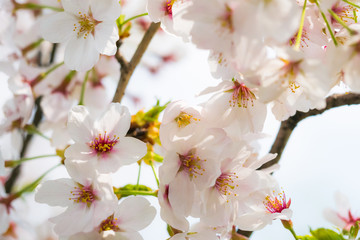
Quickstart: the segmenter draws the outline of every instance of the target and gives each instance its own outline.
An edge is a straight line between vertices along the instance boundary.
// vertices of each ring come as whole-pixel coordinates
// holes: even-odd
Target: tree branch
[[[321,114],[326,111],[330,109],[342,106],[356,104],[360,104],[360,94],[350,93],[349,94],[337,95],[330,96],[326,100],[326,107],[320,110],[316,109],[311,110],[307,112],[296,112],[296,114],[285,121],[282,122],[276,138],[271,148],[270,153],[276,153],[278,154],[276,158],[263,165],[261,169],[269,167],[279,162],[286,145],[293,131],[299,122],[308,117],[315,116]]]
[[[321,114],[330,109],[338,107],[347,105],[360,104],[360,94],[350,93],[349,94],[337,95],[330,96],[326,100],[326,107],[320,110],[316,109],[311,110],[307,112],[301,112],[297,111],[295,115],[286,120],[282,122],[279,130],[275,140],[270,150],[270,153],[278,153],[277,157],[261,166],[259,169],[264,169],[272,166],[280,161],[282,154],[293,131],[299,122],[308,117],[315,116]],[[243,236],[250,237],[252,233],[251,231],[243,231],[239,229],[237,232]]]
[[[21,172],[21,164],[20,164],[14,168],[11,172],[5,184],[5,189],[6,193],[11,193],[11,191],[15,183]],[[43,114],[41,107],[40,108],[41,97],[38,97],[35,102],[36,110],[34,118],[32,124],[37,127],[39,124],[42,118]],[[27,134],[23,141],[23,145],[20,154],[20,159],[24,157],[28,148],[29,145],[33,137],[33,134]]]
[[[121,102],[121,100],[125,92],[125,90],[130,79],[136,67],[139,63],[151,40],[156,33],[160,26],[160,23],[152,23],[147,31],[144,36],[132,58],[130,62],[127,62],[118,52],[115,56],[121,66],[121,74],[115,94],[113,100],[113,102]]]

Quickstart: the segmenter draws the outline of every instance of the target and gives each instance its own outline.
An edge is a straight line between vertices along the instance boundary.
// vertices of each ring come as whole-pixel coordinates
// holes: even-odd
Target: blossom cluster
[[[5,119],[0,125],[0,135],[11,135],[10,152],[0,154],[0,183],[0,237],[14,235],[13,200],[35,187],[31,184],[17,192],[3,188],[12,177],[4,166],[13,167],[25,160],[23,140],[35,133],[51,141],[69,177],[45,181],[36,188],[35,201],[65,208],[63,212],[51,219],[55,233],[63,239],[143,239],[138,231],[149,225],[155,216],[155,210],[145,198],[137,196],[122,196],[111,178],[122,166],[160,159],[158,190],[153,195],[158,197],[161,218],[168,224],[171,240],[198,239],[233,239],[237,229],[251,232],[260,229],[280,218],[286,228],[291,228],[291,201],[272,174],[280,166],[263,167],[276,157],[276,152],[260,157],[257,145],[261,138],[265,120],[268,114],[273,114],[277,120],[284,121],[299,111],[303,112],[326,107],[326,99],[335,87],[340,85],[353,92],[360,93],[359,74],[360,38],[359,1],[331,0],[161,0],[140,1],[136,8],[128,1],[106,0],[34,0],[28,1],[0,0],[0,19],[4,20],[0,30],[0,69],[8,78],[8,86],[14,96],[3,107]],[[123,75],[132,63],[125,63],[123,49],[132,37],[145,33],[151,22],[160,22],[164,31],[209,52],[208,62],[213,78],[218,79],[216,86],[206,86],[198,96],[208,96],[207,100],[193,106],[180,99],[166,105],[160,127],[154,120],[164,108],[154,113],[131,116],[128,108],[118,103],[110,103],[115,81],[119,79],[120,66]],[[349,211],[349,219],[342,218],[341,228],[349,231],[357,220]],[[174,55],[155,54],[163,63],[175,60]],[[163,35],[161,49],[171,37]],[[154,74],[158,68],[144,64]],[[139,18],[146,14],[135,15],[147,11],[149,18]],[[21,159],[4,163],[4,159]],[[196,219],[197,224],[192,224],[190,218]],[[137,16],[125,20],[129,14]],[[139,191],[127,195],[139,195]]]

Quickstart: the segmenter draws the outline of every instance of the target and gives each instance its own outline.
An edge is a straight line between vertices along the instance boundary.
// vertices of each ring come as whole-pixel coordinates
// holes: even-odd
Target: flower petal
[[[74,28],[74,24],[78,23],[77,22],[77,19],[72,15],[66,12],[62,12],[52,15],[48,15],[41,18],[40,23],[40,29],[41,35],[44,39],[53,43],[62,43],[68,41],[71,37],[76,35],[73,30]]]
[[[93,125],[92,121],[90,117],[90,114],[86,107],[82,106],[76,106],[71,109],[71,110],[69,114],[67,126],[69,134],[75,142],[80,142],[85,143],[89,142],[92,138],[92,130]]]
[[[73,70],[76,70],[82,72],[89,70],[96,64],[99,58],[99,53],[96,49],[95,41],[93,35],[89,34],[86,38],[84,37],[74,38],[69,41],[67,45],[65,50],[64,61],[67,67]]]
[[[96,0],[90,0],[91,10],[93,15],[96,20],[103,21],[110,21],[115,22],[116,19],[120,16],[121,12],[121,7],[118,0],[100,0],[102,1]]]
[[[90,1],[88,0],[62,0],[61,2],[65,11],[71,13],[75,15],[80,15],[79,12],[83,14],[87,14],[89,10],[90,5]]]
[[[116,25],[117,24],[102,22],[104,23],[100,23],[96,26],[95,33],[95,43],[97,51],[98,51],[102,54],[112,56],[110,55],[115,55],[117,49],[116,44],[116,43],[119,38],[118,29]]]
[[[120,229],[127,231],[138,231],[143,229],[149,225],[153,220],[156,214],[156,211],[154,207],[150,206],[150,202],[143,197],[130,197],[122,201],[119,206],[114,215],[117,218],[121,220],[119,225]]]

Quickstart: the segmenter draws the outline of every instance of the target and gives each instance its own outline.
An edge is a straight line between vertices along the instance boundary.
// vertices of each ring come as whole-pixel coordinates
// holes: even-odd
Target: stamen
[[[254,100],[256,100],[256,96],[254,94],[244,83],[240,83],[236,80],[233,79],[234,86],[233,87],[231,90],[225,92],[232,92],[232,98],[229,100],[230,106],[234,107],[236,106],[246,108],[251,104],[251,106],[254,106]]]
[[[215,187],[222,195],[227,196],[232,195],[236,197],[238,195],[232,191],[240,185],[236,184],[235,185],[235,181],[238,177],[237,175],[234,171],[234,173],[222,173],[217,179],[215,185]],[[229,200],[226,201],[229,202]]]
[[[190,151],[189,152],[189,153],[185,155],[180,155],[179,153],[179,157],[181,164],[181,166],[179,171],[184,171],[188,173],[190,178],[197,178],[198,176],[202,176],[205,171],[205,170],[202,166],[203,163],[207,161],[206,159],[201,159],[195,154],[195,150],[194,149]]]
[[[225,4],[225,13],[224,15],[220,17],[221,25],[224,29],[225,28],[229,29],[230,32],[234,32],[233,19],[233,9],[227,4]]]
[[[97,199],[97,197],[91,185],[89,186],[84,186],[78,183],[78,187],[74,187],[74,190],[70,192],[73,196],[72,198],[69,198],[69,200],[73,200],[76,203],[85,203],[89,208],[93,202]]]
[[[114,218],[114,215],[112,215],[107,218],[107,219],[102,221],[99,228],[99,233],[104,232],[102,231],[107,231],[111,230],[116,232],[120,231],[120,228],[118,227],[119,221],[117,218]]]
[[[270,213],[280,213],[285,209],[289,208],[291,203],[291,199],[290,198],[288,202],[286,202],[286,197],[284,191],[281,191],[277,196],[273,197],[267,196],[266,199],[263,203],[265,206],[265,207],[269,214]],[[275,193],[275,191],[273,191],[273,196]]]
[[[89,146],[93,149],[99,154],[105,153],[109,153],[113,148],[118,141],[119,141],[119,136],[118,138],[115,134],[112,139],[108,136],[106,130],[103,137],[102,134],[99,134],[94,140],[89,143]]]
[[[194,116],[185,112],[180,112],[180,114],[174,119],[176,123],[177,123],[179,128],[182,128],[188,125],[193,121],[199,121],[200,119],[192,117]]]
[[[171,18],[172,20],[173,14],[172,9],[173,5],[176,0],[166,0],[165,3],[164,10],[166,15],[170,17],[168,18]]]
[[[279,59],[284,62],[284,66],[279,70],[283,73],[279,76],[283,79],[283,84],[286,84],[286,79],[288,82],[288,86],[290,90],[294,93],[295,93],[296,89],[300,88],[301,87],[296,80],[298,73],[299,75],[300,70],[300,66],[299,66],[302,60],[300,60],[293,62],[287,60],[282,58]]]
[[[77,38],[84,37],[85,40],[88,36],[90,34],[94,35],[95,27],[100,21],[95,20],[92,15],[91,11],[90,10],[88,14],[86,14],[81,12],[77,13],[79,14],[78,19],[78,23],[76,24],[74,24],[74,28],[73,31],[77,31]]]

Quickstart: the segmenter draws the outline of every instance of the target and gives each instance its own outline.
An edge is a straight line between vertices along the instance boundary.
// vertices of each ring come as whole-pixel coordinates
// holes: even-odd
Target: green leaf
[[[316,238],[312,236],[307,235],[305,236],[298,236],[296,237],[300,240],[318,240]]]
[[[351,227],[350,232],[350,239],[356,239],[357,236],[359,231],[359,223],[358,221]]]
[[[146,112],[144,116],[144,120],[149,122],[153,122],[157,120],[159,115],[166,107],[169,103],[168,101],[164,106],[160,106],[160,103],[158,99],[156,105],[151,108],[150,110]]]
[[[318,228],[320,229],[312,230],[310,231],[313,236],[314,236],[316,240],[345,240],[342,235],[332,230],[323,228]]]

